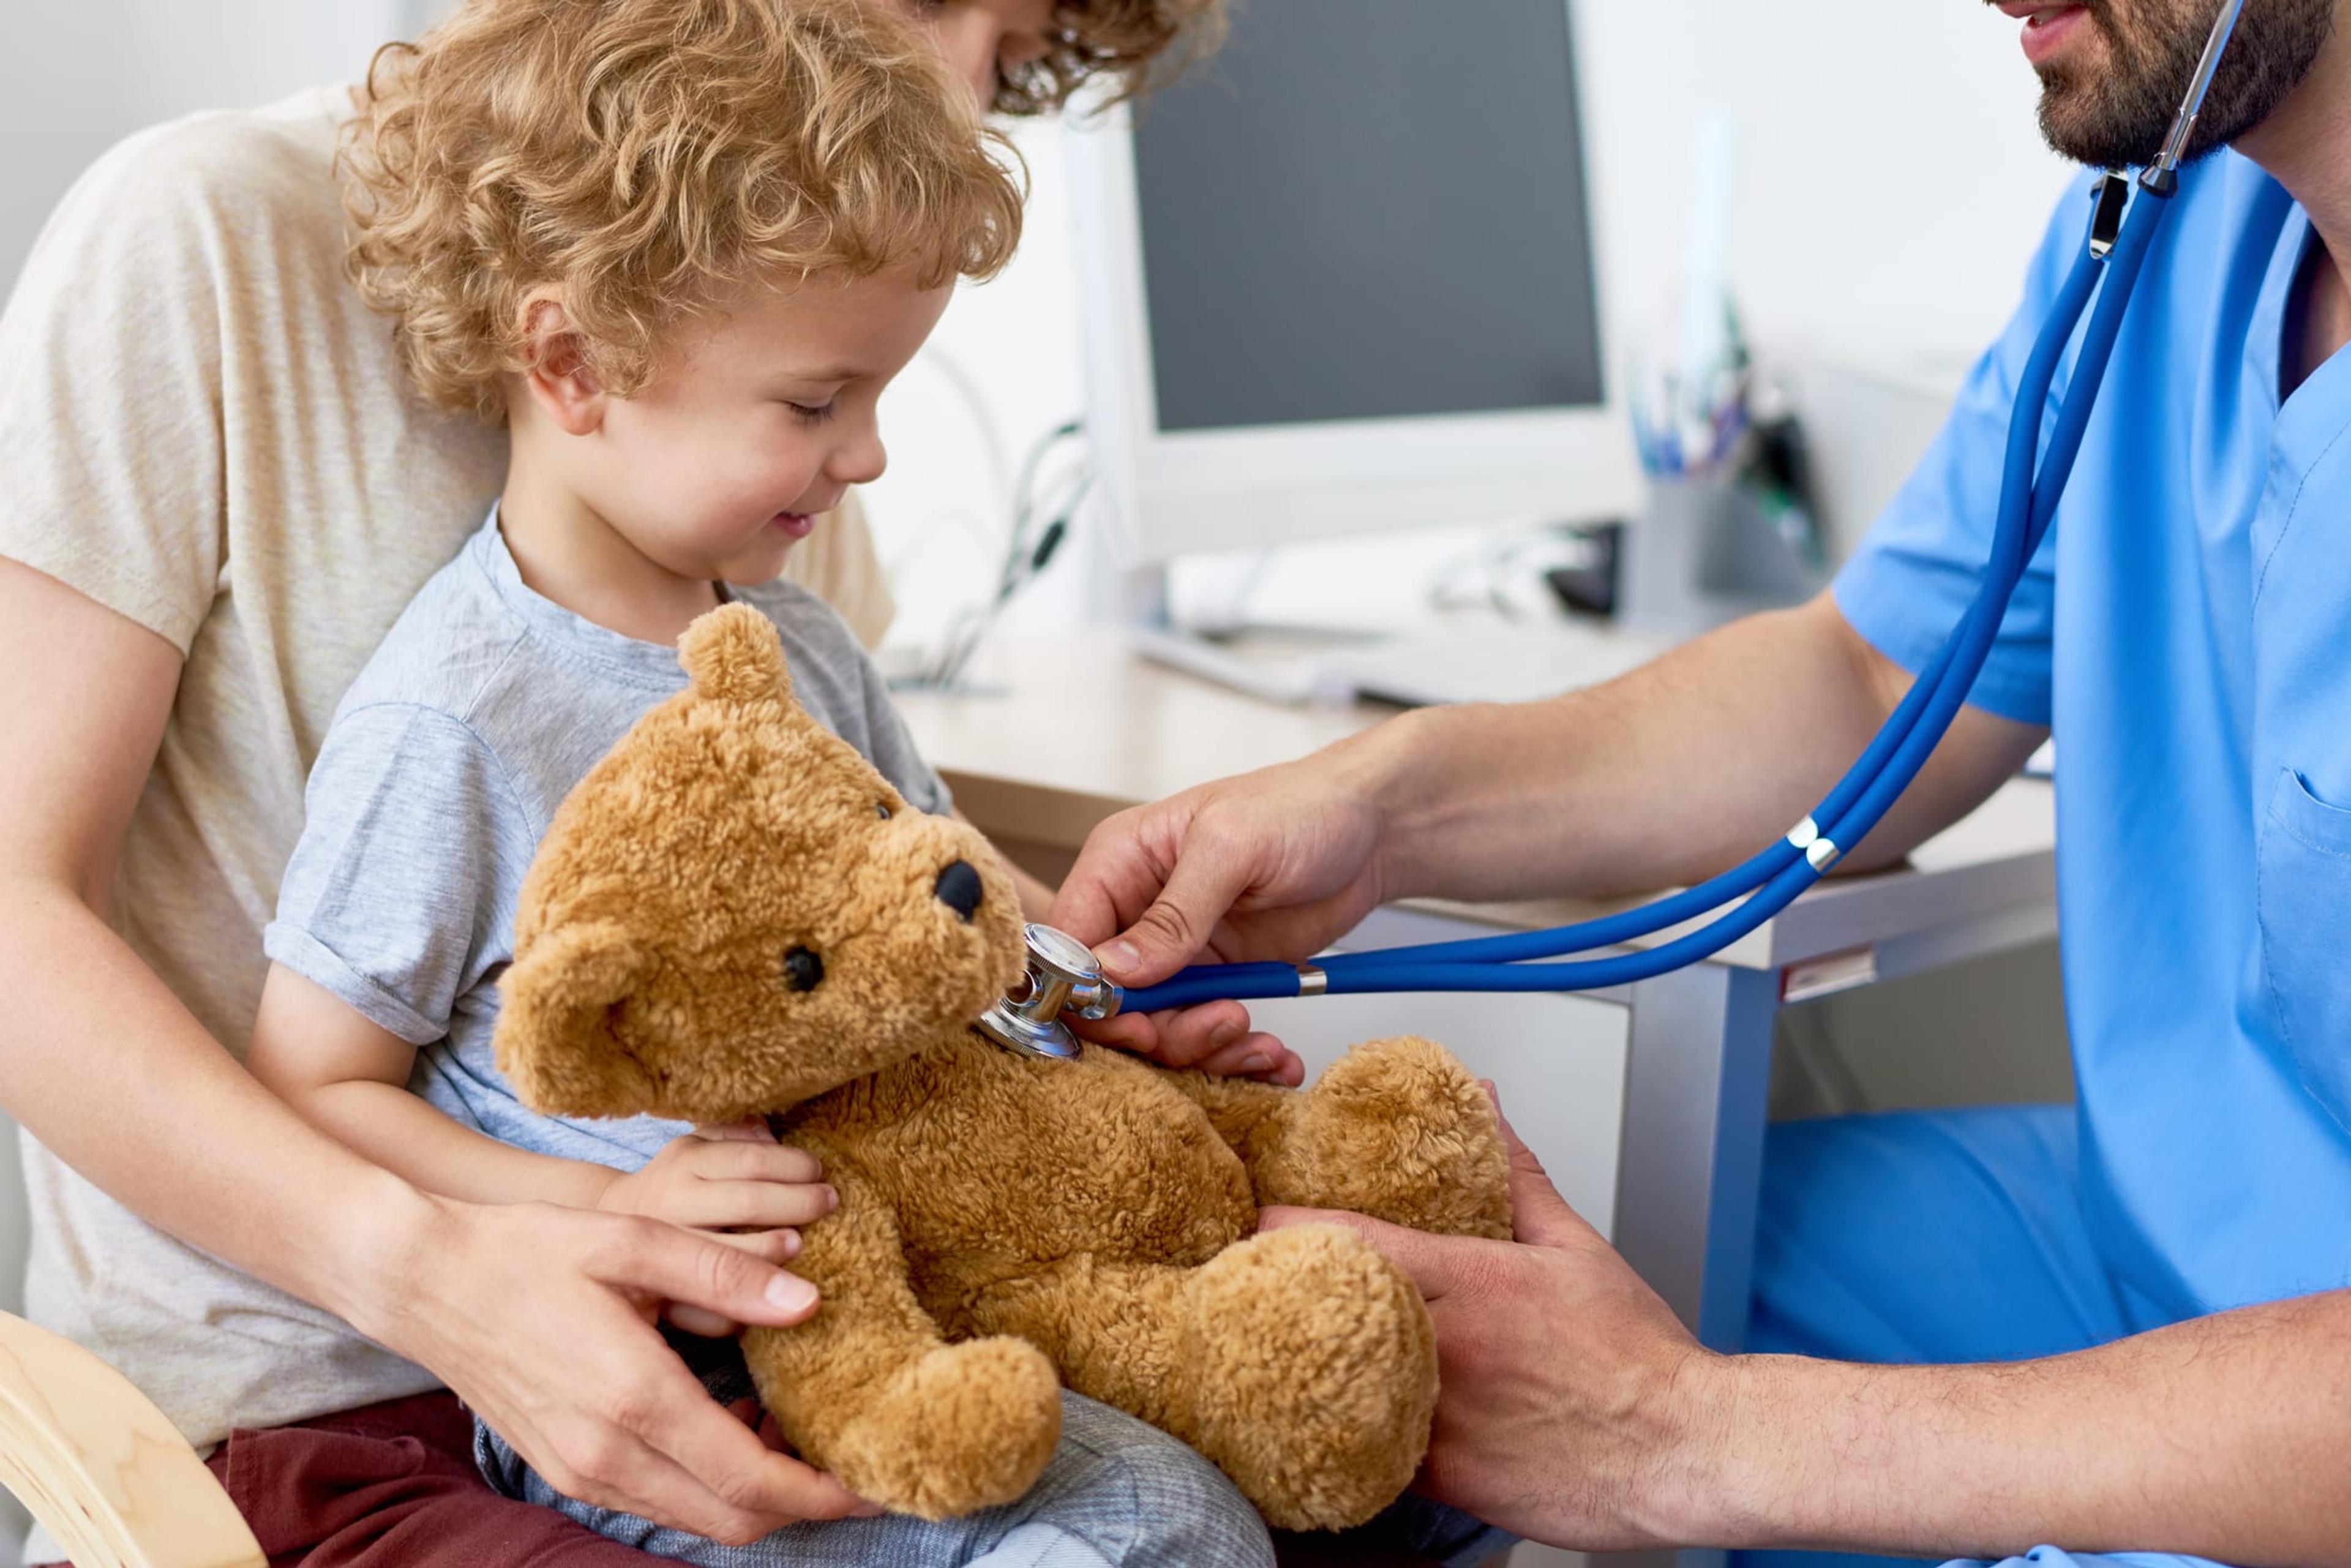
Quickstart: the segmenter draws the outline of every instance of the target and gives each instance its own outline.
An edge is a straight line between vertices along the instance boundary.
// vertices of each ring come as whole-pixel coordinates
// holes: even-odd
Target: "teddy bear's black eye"
[[[803,992],[814,990],[822,981],[826,971],[820,955],[805,946],[797,946],[785,955],[783,967],[787,981],[791,989]]]
[[[877,818],[883,821],[889,821],[893,815],[891,809],[886,801],[877,801],[875,808]]]

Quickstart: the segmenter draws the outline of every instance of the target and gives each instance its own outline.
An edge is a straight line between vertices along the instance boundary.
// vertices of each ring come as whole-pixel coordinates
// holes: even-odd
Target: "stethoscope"
[[[1208,1002],[1379,992],[1562,992],[1625,986],[1709,958],[1780,913],[1865,836],[1913,780],[1950,726],[1980,673],[2021,577],[2046,533],[2077,455],[2144,260],[2167,214],[2179,164],[2245,0],[2225,0],[2168,136],[2131,201],[2128,179],[2110,171],[2095,184],[2086,245],[2063,285],[2022,375],[2010,427],[1995,533],[1979,593],[1949,639],[1869,746],[1834,789],[1781,840],[1736,868],[1682,892],[1628,911],[1549,930],[1327,956],[1311,965],[1262,962],[1193,966],[1161,984],[1126,993],[1106,978],[1085,946],[1049,925],[1029,925],[1027,975],[977,1026],[985,1036],[1020,1053],[1064,1060],[1079,1052],[1064,1017],[1092,1020]],[[1646,950],[1570,962],[1534,962],[1625,944],[1744,900],[1696,930]],[[2086,310],[2090,319],[2045,452],[2039,450],[2043,414],[2064,350]]]

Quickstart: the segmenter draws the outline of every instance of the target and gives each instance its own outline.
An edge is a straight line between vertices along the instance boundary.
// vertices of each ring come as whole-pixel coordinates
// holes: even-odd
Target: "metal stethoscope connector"
[[[1074,938],[1051,926],[1031,923],[1025,927],[1027,957],[1025,976],[1010,994],[996,1002],[974,1027],[985,1037],[1017,1054],[1067,1061],[1079,1055],[1080,1044],[1062,1019],[1064,1014],[1086,1020],[1105,1019],[1120,1011],[1125,997],[1121,988],[1104,977],[1091,950]]]

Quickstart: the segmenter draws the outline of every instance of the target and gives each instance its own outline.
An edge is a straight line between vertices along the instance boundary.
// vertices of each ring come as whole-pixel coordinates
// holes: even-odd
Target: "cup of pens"
[[[1750,446],[1752,371],[1734,329],[1721,334],[1722,351],[1710,359],[1663,366],[1635,361],[1626,379],[1628,410],[1648,486],[1647,503],[1621,542],[1616,615],[1627,626],[1674,635],[1692,635],[1748,612],[1799,601],[1817,591],[1823,580],[1818,562],[1794,548],[1752,489],[1740,481]]]
[[[1626,379],[1629,410],[1643,468],[1653,484],[1719,478],[1731,472],[1749,423],[1749,393],[1752,369],[1734,333],[1726,331],[1724,350],[1689,362],[1672,364],[1635,356]]]

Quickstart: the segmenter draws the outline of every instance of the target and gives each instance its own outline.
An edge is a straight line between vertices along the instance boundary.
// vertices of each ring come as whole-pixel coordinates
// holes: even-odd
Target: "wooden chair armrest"
[[[65,1547],[77,1568],[265,1568],[265,1558],[249,1529],[204,1462],[156,1406],[112,1367],[79,1345],[9,1314],[0,1312],[0,1480]]]

